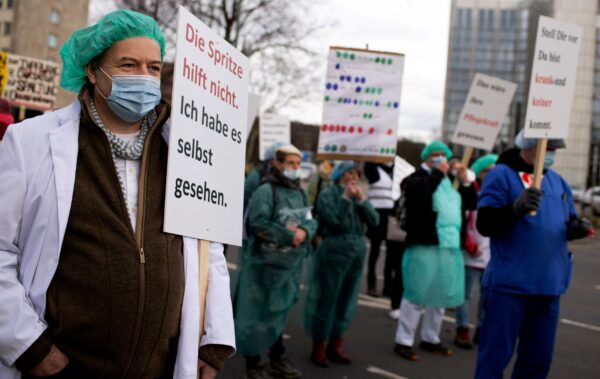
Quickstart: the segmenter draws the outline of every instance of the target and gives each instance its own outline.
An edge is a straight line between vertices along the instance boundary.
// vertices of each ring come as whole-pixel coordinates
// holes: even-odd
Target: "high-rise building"
[[[595,35],[596,39],[595,42],[596,46],[595,53],[594,78],[594,93],[591,132],[591,142],[589,158],[589,172],[587,185],[588,187],[600,185],[600,28],[598,28]],[[600,25],[600,7],[598,7],[597,14],[597,25]]]
[[[444,139],[449,139],[453,133],[474,76],[478,72],[515,82],[524,77],[524,68],[524,64],[519,64],[517,50],[521,45],[517,43],[523,35],[521,15],[519,11],[520,0],[452,0],[448,58],[446,81],[444,114],[442,131]],[[522,90],[518,87],[515,101],[511,106],[512,110],[503,122],[499,142],[507,144],[520,119],[514,117],[517,105],[523,98]]]
[[[443,137],[449,139],[453,132],[474,74],[480,72],[515,82],[518,86],[516,94],[502,127],[496,149],[501,151],[512,145],[516,132],[522,128],[527,107],[529,83],[539,16],[544,15],[582,26],[583,30],[567,148],[558,152],[554,168],[562,174],[570,184],[583,187],[588,183],[589,159],[592,119],[592,103],[594,91],[596,38],[596,22],[598,6],[597,1],[583,0],[452,0],[450,33],[443,128]],[[600,116],[600,101],[597,109]],[[600,78],[596,78],[598,83],[600,88]]]
[[[71,0],[67,1],[55,0],[0,0],[0,50],[20,55],[57,62],[61,62],[59,51],[62,45],[74,31],[87,25],[89,0]],[[76,94],[60,89],[55,108],[63,107],[75,99]]]

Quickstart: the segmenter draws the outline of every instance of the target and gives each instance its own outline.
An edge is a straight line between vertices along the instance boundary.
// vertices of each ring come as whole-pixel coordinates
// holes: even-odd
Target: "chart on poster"
[[[392,161],[396,153],[397,133],[404,66],[404,55],[395,53],[335,47],[331,47],[329,52],[324,92],[324,100],[323,115],[319,138],[318,157],[322,159],[354,159],[379,162]]]

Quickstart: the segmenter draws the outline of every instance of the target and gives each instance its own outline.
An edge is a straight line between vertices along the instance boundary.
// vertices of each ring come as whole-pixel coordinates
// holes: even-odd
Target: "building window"
[[[13,7],[13,0],[7,0],[6,5],[6,6],[8,9],[12,9]]]
[[[48,36],[48,46],[51,48],[56,48],[57,46],[57,37],[55,34],[51,33]]]
[[[4,30],[3,32],[4,36],[9,36],[11,33],[11,22],[5,22],[4,25]]]
[[[53,24],[58,24],[60,21],[60,13],[59,11],[55,9],[51,9],[49,16],[49,21]]]

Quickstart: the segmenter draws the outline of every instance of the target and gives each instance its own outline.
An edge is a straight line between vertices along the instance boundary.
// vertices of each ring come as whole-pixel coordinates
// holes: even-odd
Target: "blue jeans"
[[[483,302],[482,300],[484,296],[483,288],[481,285],[481,281],[484,271],[481,269],[465,267],[465,302],[456,309],[456,321],[457,327],[468,327],[470,319],[470,302],[474,294],[476,286],[479,286],[480,290],[480,297],[478,301],[477,327],[481,326],[484,317]]]

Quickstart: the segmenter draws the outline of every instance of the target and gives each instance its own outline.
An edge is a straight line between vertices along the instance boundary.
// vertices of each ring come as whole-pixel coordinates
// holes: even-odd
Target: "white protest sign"
[[[525,138],[566,138],[568,133],[577,69],[582,33],[582,28],[578,25],[566,23],[548,17],[540,16],[537,33],[531,77],[527,111],[525,119]]]
[[[393,200],[397,200],[401,197],[401,192],[400,185],[403,180],[415,171],[415,167],[402,158],[397,155],[394,160],[393,183],[392,192],[392,196]]]
[[[486,150],[491,151],[494,145],[501,128],[502,122],[505,117],[518,85],[514,83],[476,72],[451,141],[454,143]]]
[[[258,115],[260,107],[261,96],[257,94],[249,93],[248,102],[248,116],[247,131],[244,138],[248,138],[254,121]]]
[[[60,85],[61,66],[54,62],[4,52],[0,52],[0,93],[1,97],[9,101],[12,106],[23,106],[29,108],[40,110],[48,110],[52,109],[57,98]]]
[[[398,121],[404,64],[404,56],[400,54],[335,47],[331,47],[329,52],[325,88],[323,115],[319,138],[318,159],[353,159],[377,162],[392,162],[396,153]]]
[[[241,246],[245,152],[245,136],[248,118],[247,108],[249,64],[248,59],[180,5],[177,32],[177,45],[175,62],[168,164],[164,231],[170,233]]]
[[[290,123],[289,119],[287,117],[273,114],[262,114],[259,120],[259,159],[263,162],[266,150],[273,144],[279,142],[285,144],[289,144],[291,140]]]

